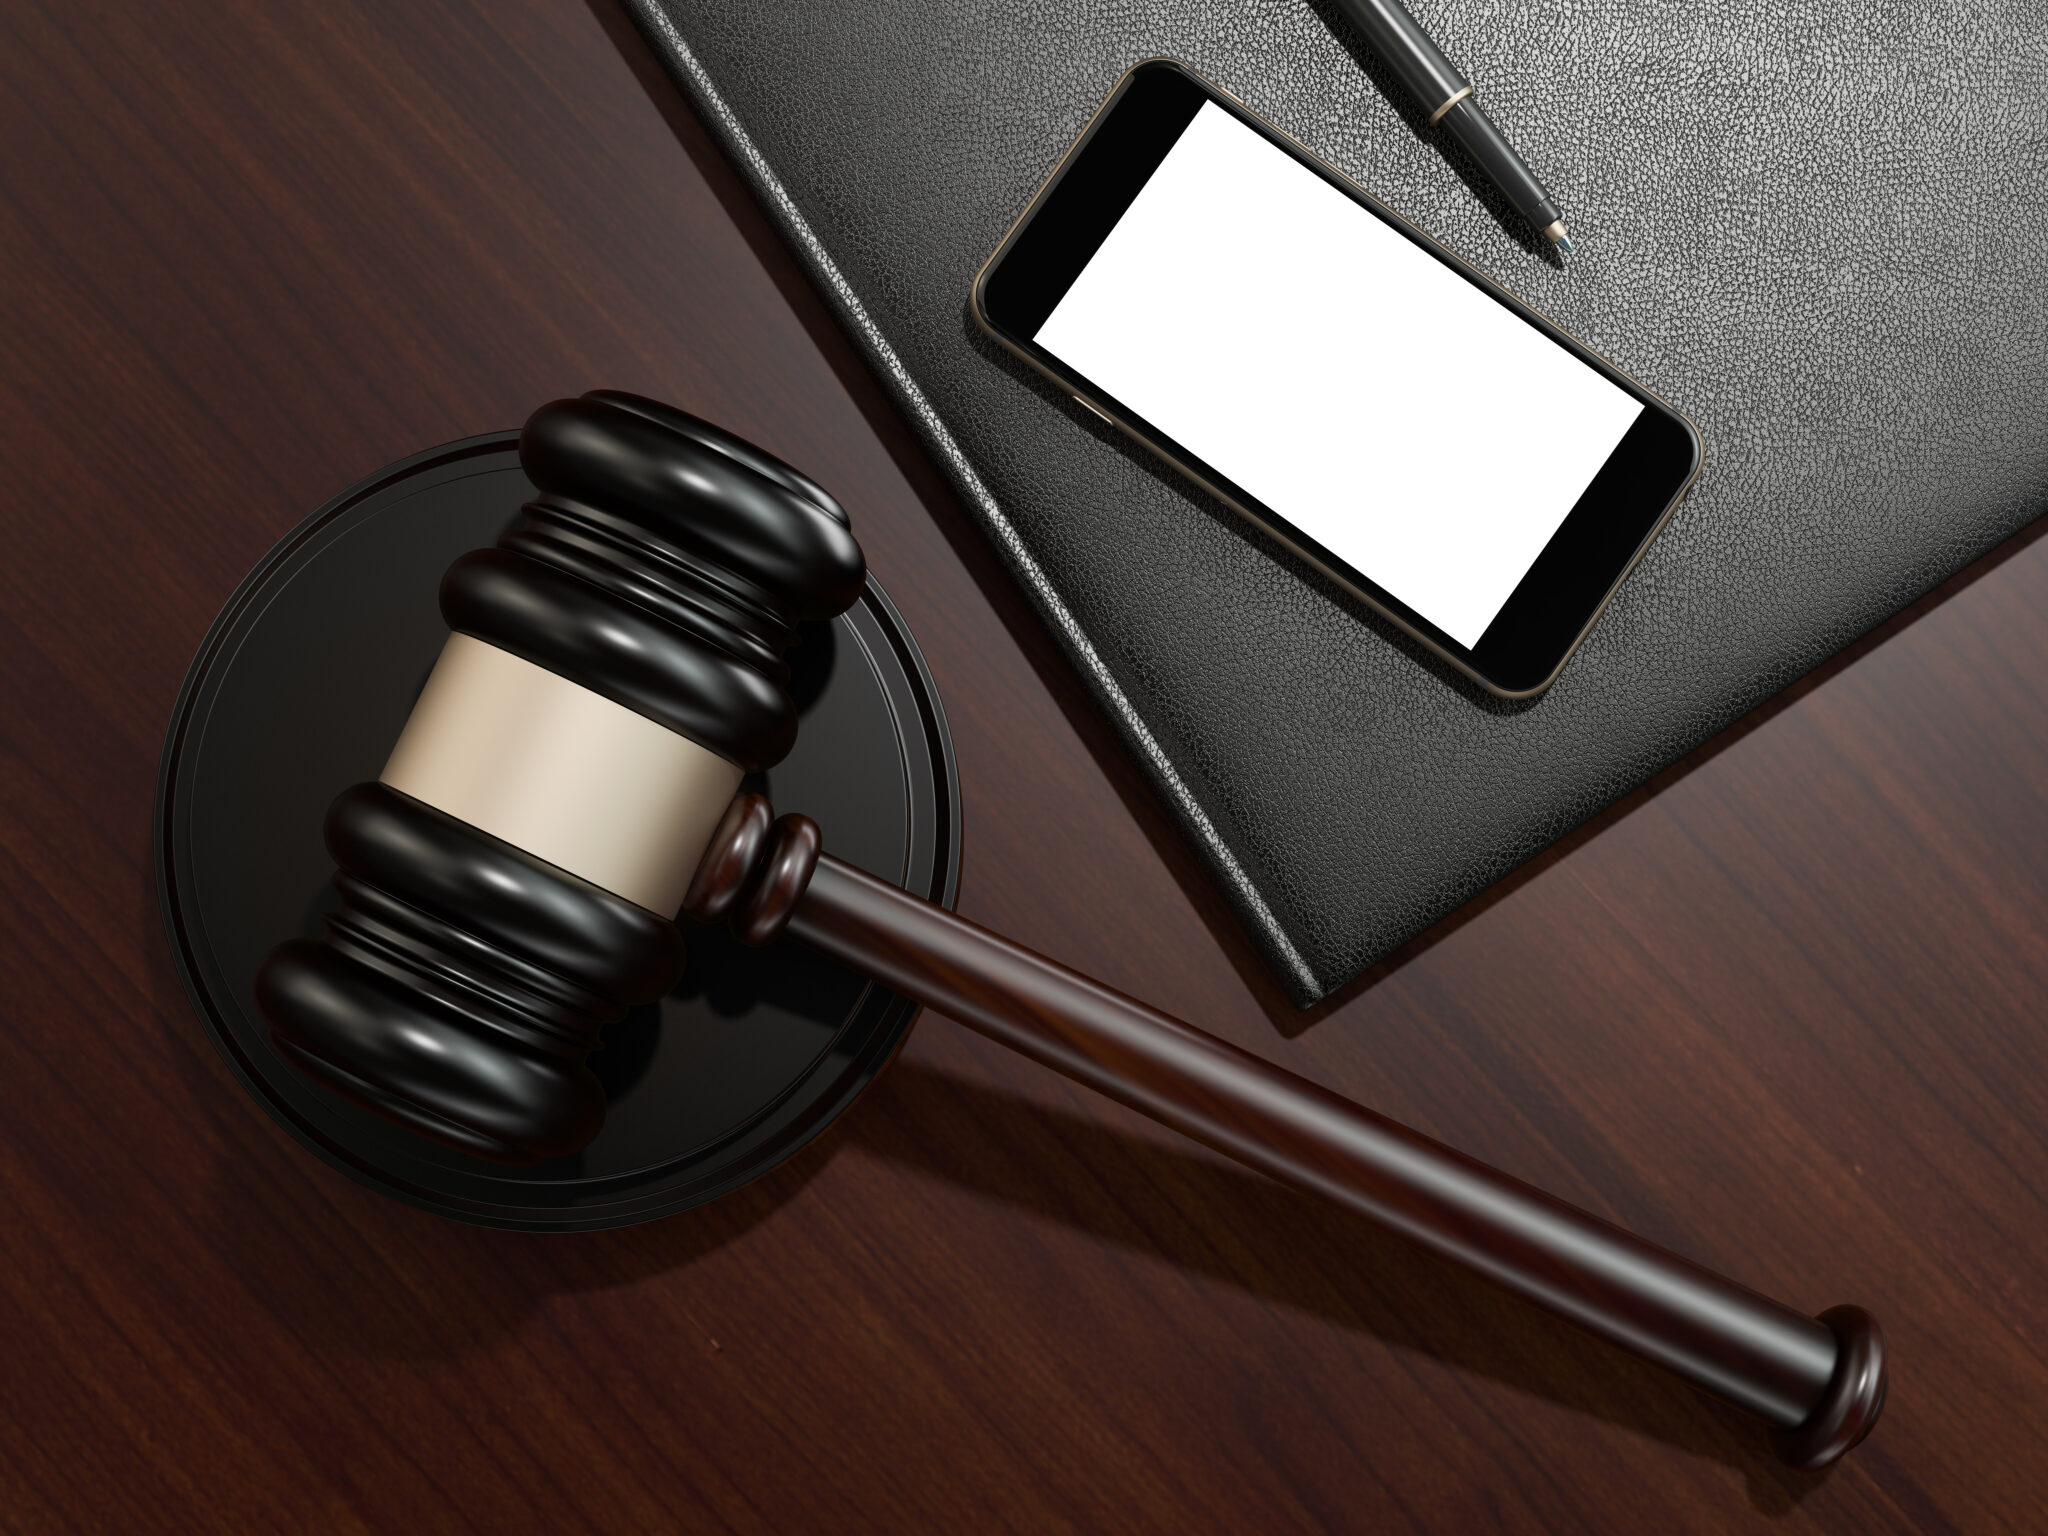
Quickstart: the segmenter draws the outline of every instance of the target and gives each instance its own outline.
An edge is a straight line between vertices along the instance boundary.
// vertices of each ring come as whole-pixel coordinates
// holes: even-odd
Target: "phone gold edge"
[[[1390,624],[1495,697],[1512,702],[1538,697],[1553,685],[1697,481],[1705,462],[1705,441],[1696,424],[1662,396],[1546,314],[1513,293],[1286,132],[1251,109],[1238,96],[1181,60],[1165,55],[1151,55],[1134,63],[1118,78],[1062,152],[977,271],[970,286],[969,311],[977,326],[994,342],[1087,409],[1097,415]],[[1083,381],[1062,377],[1014,342],[989,320],[982,301],[986,277],[1134,73],[1156,64],[1170,65],[1231,102],[1241,113],[1286,142],[1307,159],[1519,313],[1532,316],[1665,411],[1685,428],[1693,445],[1692,467],[1554,666],[1540,682],[1521,690],[1502,688],[1311,552],[1082,389]]]

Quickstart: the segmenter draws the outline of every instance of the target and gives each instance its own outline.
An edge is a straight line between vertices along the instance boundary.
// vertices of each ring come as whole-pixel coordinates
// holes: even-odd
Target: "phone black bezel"
[[[1353,183],[1176,60],[1149,60],[1128,71],[978,275],[972,291],[972,313],[990,334],[1089,408],[1126,431],[1495,694],[1525,698],[1547,688],[1699,472],[1700,440],[1688,421],[1628,376],[1366,194]],[[1465,647],[1031,339],[1205,102],[1214,102],[1638,400],[1645,408],[1474,647]]]

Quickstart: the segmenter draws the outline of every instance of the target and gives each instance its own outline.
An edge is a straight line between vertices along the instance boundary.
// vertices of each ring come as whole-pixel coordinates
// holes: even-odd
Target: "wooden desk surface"
[[[0,13],[0,1014],[0,1526],[10,1530],[1456,1531],[2039,1530],[2048,1518],[2048,1050],[2048,549],[2022,539],[1312,1015],[1292,1011],[1011,586],[610,0],[219,0],[213,5],[25,0]],[[556,1238],[467,1229],[382,1200],[312,1160],[248,1102],[210,1048],[171,971],[152,894],[148,827],[159,742],[185,665],[219,604],[275,537],[348,481],[427,444],[515,424],[539,401],[603,384],[668,398],[757,439],[834,487],[934,665],[966,781],[964,912],[1797,1305],[1868,1304],[1891,1333],[1893,1401],[1872,1439],[1826,1479],[1780,1472],[1751,1421],[1369,1229],[1243,1173],[933,1017],[836,1132],[775,1175],[714,1207],[634,1231]]]

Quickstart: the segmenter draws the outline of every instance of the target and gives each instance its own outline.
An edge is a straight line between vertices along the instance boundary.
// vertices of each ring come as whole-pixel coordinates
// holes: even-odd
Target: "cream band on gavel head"
[[[452,633],[381,775],[381,783],[661,916],[674,918],[716,825],[742,782],[740,767],[641,714],[533,663],[468,635]]]

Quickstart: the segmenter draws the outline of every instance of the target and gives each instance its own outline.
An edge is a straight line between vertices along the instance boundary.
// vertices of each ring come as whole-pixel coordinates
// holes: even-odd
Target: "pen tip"
[[[1562,255],[1572,254],[1575,248],[1573,242],[1567,234],[1561,232],[1556,238],[1554,244],[1557,251]]]
[[[1560,255],[1570,255],[1575,248],[1569,236],[1562,218],[1554,221],[1542,230],[1542,235],[1551,242]]]

